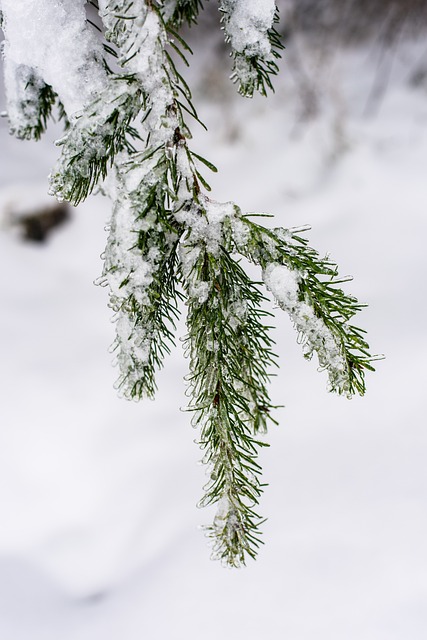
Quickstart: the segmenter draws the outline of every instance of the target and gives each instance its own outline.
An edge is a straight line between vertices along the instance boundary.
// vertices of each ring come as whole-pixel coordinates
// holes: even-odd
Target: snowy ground
[[[56,152],[46,140],[37,145],[10,140],[4,120],[0,124],[0,181],[4,227],[0,235],[1,358],[0,363],[0,639],[9,640],[259,639],[316,640],[425,640],[427,625],[427,517],[425,332],[427,99],[426,88],[410,86],[408,79],[424,49],[406,46],[397,57],[390,86],[374,117],[363,115],[375,75],[375,53],[343,53],[328,60],[315,76],[321,94],[320,115],[310,122],[298,122],[296,90],[285,62],[277,93],[268,101],[231,98],[213,67],[198,86],[206,97],[199,109],[211,132],[197,134],[195,143],[221,170],[212,180],[217,199],[235,199],[245,210],[274,212],[283,227],[311,223],[311,244],[332,254],[344,272],[355,275],[350,289],[370,305],[360,318],[374,350],[388,356],[368,379],[368,396],[350,402],[325,394],[326,376],[304,361],[287,318],[278,315],[276,333],[282,368],[273,385],[274,401],[287,406],[277,414],[281,424],[268,435],[272,446],[261,455],[268,486],[260,509],[267,517],[264,546],[257,561],[241,571],[226,570],[211,560],[198,524],[209,522],[212,513],[195,509],[205,477],[188,414],[182,412],[186,367],[179,346],[160,376],[158,400],[137,405],[118,399],[112,387],[115,377],[107,350],[113,336],[104,290],[91,285],[100,272],[109,203],[100,197],[90,199],[75,212],[73,221],[42,247],[22,243],[7,225],[7,207],[14,198],[37,197]]]

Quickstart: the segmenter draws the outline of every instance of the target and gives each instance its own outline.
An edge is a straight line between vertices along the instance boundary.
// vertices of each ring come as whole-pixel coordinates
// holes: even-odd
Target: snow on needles
[[[233,80],[237,80],[240,85],[239,92],[249,96],[253,95],[254,86],[259,84],[259,63],[271,64],[274,58],[270,36],[270,31],[273,27],[276,10],[276,3],[271,0],[222,0],[220,6],[226,39],[230,43],[234,57]]]
[[[221,3],[221,9],[227,16],[225,26],[225,30],[233,50],[239,53],[244,53],[248,56],[259,56],[265,59],[271,54],[271,45],[267,34],[273,24],[276,7],[274,0],[223,0]]]
[[[85,0],[6,0],[2,0],[3,24],[5,39],[3,50],[5,61],[5,84],[9,116],[13,128],[20,129],[25,124],[20,113],[18,82],[24,87],[34,74],[39,77],[57,93],[69,116],[82,110],[104,86],[106,77],[102,63],[102,45],[86,21]],[[18,81],[16,73],[19,68]]]
[[[316,351],[321,369],[327,369],[329,377],[329,383],[331,390],[337,389],[341,393],[349,395],[349,381],[347,364],[340,340],[326,325],[324,321],[316,315],[313,308],[305,301],[301,299],[300,286],[303,276],[299,272],[284,265],[273,263],[264,268],[263,279],[266,286],[273,295],[282,309],[288,313],[299,335],[299,339],[303,346],[305,358],[311,358],[312,354]]]
[[[144,0],[137,0],[131,4],[131,16],[128,17],[126,12],[129,8],[129,3],[125,1],[118,2],[114,0],[99,0],[100,14],[106,29],[106,38],[118,46],[119,50],[119,64],[138,78],[139,85],[148,100],[144,128],[151,136],[151,146],[155,147],[168,141],[179,124],[171,106],[174,102],[174,97],[166,71],[167,65],[165,58],[166,32],[157,12],[149,8],[148,3]]]

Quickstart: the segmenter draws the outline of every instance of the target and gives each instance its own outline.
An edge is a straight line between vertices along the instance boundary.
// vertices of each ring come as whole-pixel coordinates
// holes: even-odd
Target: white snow
[[[69,117],[80,111],[104,88],[106,80],[105,73],[102,63],[102,47],[95,31],[86,23],[85,0],[6,0],[2,0],[5,40],[3,53],[5,58],[5,81],[6,95],[11,100],[12,118],[19,117],[17,106],[14,102],[16,91],[15,87],[16,67],[29,70],[34,69],[47,84],[51,85],[60,98]],[[13,122],[19,128],[20,123]]]
[[[374,350],[388,356],[368,378],[367,397],[348,401],[326,394],[321,374],[302,358],[293,331],[279,312],[275,334],[281,367],[273,383],[274,401],[287,407],[275,413],[281,424],[267,435],[272,446],[261,454],[266,488],[259,512],[269,517],[258,561],[239,571],[227,571],[209,560],[205,541],[197,526],[212,520],[212,512],[194,508],[206,480],[189,415],[183,412],[186,367],[178,348],[159,377],[159,392],[156,402],[127,403],[116,398],[108,348],[114,336],[105,291],[91,284],[101,270],[109,203],[100,197],[90,199],[75,212],[75,222],[54,235],[45,247],[23,244],[5,229],[0,236],[1,357],[0,362],[0,638],[7,640],[137,640],[144,638],[187,640],[245,639],[340,640],[424,640],[426,627],[427,562],[425,384],[427,349],[425,338],[426,209],[427,102],[424,88],[408,86],[407,79],[422,54],[424,43],[398,50],[391,83],[376,117],[361,116],[375,75],[375,65],[365,51],[340,53],[318,78],[324,90],[320,117],[295,125],[296,91],[284,64],[276,95],[267,101],[232,99],[224,106],[209,95],[198,111],[211,133],[196,133],[195,150],[208,156],[221,170],[210,178],[216,200],[235,199],[244,211],[271,211],[277,215],[271,226],[312,224],[309,240],[322,253],[329,250],[344,272],[355,275],[348,289],[370,305],[359,317]],[[0,121],[0,181],[16,201],[26,180],[44,183],[56,151],[45,142],[23,143],[9,138],[5,120]],[[341,87],[340,135],[337,139],[335,95],[327,87]],[[203,66],[203,82],[209,79],[209,64]],[[19,181],[15,196],[9,183]]]
[[[101,16],[106,29],[106,34],[120,49],[119,64],[124,65],[126,73],[134,73],[138,78],[141,87],[148,97],[147,111],[148,115],[143,126],[150,135],[150,142],[153,148],[165,143],[170,139],[178,124],[178,119],[170,108],[174,99],[166,73],[167,62],[164,55],[162,44],[166,37],[164,28],[156,11],[152,10],[145,0],[136,0],[130,4],[122,0],[118,3],[114,0],[103,0],[99,3]],[[123,30],[117,35],[114,29],[117,22],[117,16],[139,16],[135,21],[123,20],[124,24]]]
[[[349,390],[346,359],[341,347],[339,339],[314,312],[313,308],[303,300],[299,300],[299,284],[303,278],[303,274],[279,264],[272,263],[267,266],[263,274],[264,283],[277,301],[282,309],[288,313],[299,336],[299,341],[303,346],[304,354],[309,360],[315,350],[317,354],[320,367],[328,370],[330,390],[337,389],[351,397]]]
[[[200,196],[201,207],[195,205],[189,210],[183,209],[176,212],[175,216],[178,221],[186,225],[189,229],[189,233],[181,244],[181,255],[184,273],[189,274],[198,255],[197,248],[205,248],[212,255],[217,256],[224,236],[224,220],[233,220],[236,214],[235,205],[231,202],[224,203],[211,200],[205,196]],[[197,251],[192,251],[194,247]]]
[[[273,60],[272,49],[268,32],[273,27],[276,8],[275,0],[221,0],[220,9],[223,15],[222,21],[226,39],[230,44],[234,57],[234,68],[232,78],[240,81],[243,86],[249,86],[257,80],[257,70],[250,61],[251,58],[257,58],[259,62],[268,62]]]
[[[264,275],[264,281],[277,300],[286,308],[292,309],[298,302],[299,284],[301,280],[301,277],[298,272],[290,269],[283,265],[271,264],[266,269]]]
[[[244,53],[249,56],[259,56],[264,59],[268,59],[271,52],[271,46],[267,35],[268,31],[272,27],[276,6],[274,0],[221,0],[221,9],[226,12],[225,30],[233,50],[239,53]]]

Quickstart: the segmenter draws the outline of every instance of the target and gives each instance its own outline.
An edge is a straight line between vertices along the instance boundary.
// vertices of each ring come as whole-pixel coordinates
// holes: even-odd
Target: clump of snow
[[[264,280],[268,288],[273,294],[280,304],[287,308],[292,308],[298,304],[299,289],[299,285],[301,278],[297,271],[289,269],[285,265],[272,264],[267,267],[264,273]]]
[[[150,348],[150,341],[149,336],[142,337],[140,333],[136,331],[133,323],[128,314],[120,314],[117,319],[116,324],[116,330],[117,336],[120,346],[120,351],[117,357],[121,371],[126,372],[127,376],[132,376],[135,382],[141,378],[140,365],[148,364]],[[133,388],[132,381],[128,387]],[[139,367],[135,366],[138,362]]]
[[[3,50],[5,61],[5,82],[6,96],[10,105],[15,127],[21,128],[27,123],[16,121],[18,114],[16,108],[16,68],[25,70],[28,75],[34,72],[57,93],[69,117],[82,110],[105,87],[106,75],[102,62],[102,46],[94,30],[87,24],[85,9],[85,0],[21,0],[2,0],[3,24],[5,39]]]
[[[216,257],[219,253],[221,244],[224,240],[224,229],[226,221],[231,221],[236,215],[236,208],[233,202],[219,203],[201,195],[199,196],[200,206],[196,202],[191,206],[181,208],[175,214],[177,221],[184,224],[189,230],[185,241],[185,245],[205,247],[208,252]]]
[[[220,9],[224,12],[225,18],[225,24],[224,28],[233,50],[239,53],[243,53],[248,57],[258,56],[266,59],[270,56],[271,50],[271,45],[268,36],[268,32],[271,28],[273,24],[276,7],[274,0],[221,0]]]

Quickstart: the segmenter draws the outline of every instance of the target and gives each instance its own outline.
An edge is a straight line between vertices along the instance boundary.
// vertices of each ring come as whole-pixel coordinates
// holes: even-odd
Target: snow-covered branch
[[[51,190],[57,197],[78,204],[100,185],[114,200],[101,283],[108,287],[116,322],[116,340],[113,346],[120,372],[117,385],[126,398],[153,397],[156,387],[155,376],[173,342],[181,297],[188,307],[186,347],[190,363],[188,382],[193,421],[200,429],[200,442],[210,474],[201,504],[218,504],[218,514],[208,531],[214,542],[214,555],[235,567],[245,563],[246,557],[254,557],[261,541],[260,524],[256,509],[262,490],[258,453],[268,422],[274,419],[267,386],[276,361],[260,284],[252,281],[239,262],[240,255],[261,266],[264,283],[295,326],[306,357],[316,351],[320,366],[328,371],[330,389],[349,396],[365,392],[364,371],[373,368],[363,332],[348,322],[363,306],[340,289],[336,266],[309,247],[296,231],[270,230],[254,222],[232,202],[220,203],[208,197],[205,170],[216,170],[210,162],[191,150],[189,121],[198,119],[189,87],[175,65],[173,53],[185,59],[191,51],[177,31],[183,22],[194,23],[203,4],[198,0],[99,0],[99,14],[103,28],[101,37],[86,19],[85,0],[1,0],[5,34],[4,53],[8,117],[12,132],[21,137],[40,137],[55,101],[59,100],[70,124],[59,144],[62,153],[51,175]],[[232,49],[235,78],[244,96],[271,88],[281,44],[275,25],[278,10],[271,0],[220,0],[225,35]]]

